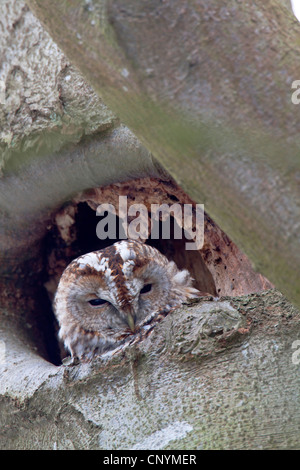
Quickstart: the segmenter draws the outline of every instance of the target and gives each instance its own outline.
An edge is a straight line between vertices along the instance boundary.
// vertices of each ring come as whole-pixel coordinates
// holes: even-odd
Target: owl
[[[192,278],[187,270],[179,270],[174,262],[170,261],[155,248],[135,240],[123,240],[101,250],[85,254],[72,261],[67,267],[60,278],[54,301],[54,309],[60,327],[59,336],[73,357],[83,360],[90,360],[95,356],[117,348],[151,324],[160,311],[168,312],[180,306],[185,300],[199,297],[199,291],[192,286]]]

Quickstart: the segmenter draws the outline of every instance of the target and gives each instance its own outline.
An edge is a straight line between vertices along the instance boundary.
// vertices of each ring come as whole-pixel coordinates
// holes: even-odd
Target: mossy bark
[[[297,107],[291,102],[292,82],[298,78],[297,71],[299,40],[299,26],[286,2],[272,0],[259,4],[252,2],[246,4],[233,0],[224,5],[216,0],[208,3],[204,0],[182,1],[99,0],[92,2],[77,0],[72,3],[48,0],[28,0],[29,5],[71,60],[77,65],[106,103],[131,129],[196,202],[204,203],[208,213],[249,257],[257,270],[261,272],[299,306],[300,302],[299,215],[299,115]]]
[[[275,290],[263,294],[213,301],[203,301],[196,305],[185,307],[168,315],[142,342],[129,346],[123,351],[105,360],[99,359],[87,364],[55,367],[37,357],[23,336],[22,346],[11,340],[7,350],[6,367],[0,366],[1,382],[0,445],[2,449],[184,449],[299,449],[299,370],[297,349],[293,349],[293,341],[299,339],[299,313]]]
[[[79,191],[132,178],[159,177],[167,175],[147,149],[151,150],[196,202],[204,202],[207,210],[250,256],[254,263],[297,303],[298,299],[299,253],[297,226],[298,176],[296,113],[289,100],[290,84],[296,65],[297,26],[281,2],[271,1],[260,6],[230,1],[224,7],[218,2],[132,2],[72,2],[72,12],[67,10],[71,2],[30,2],[36,13],[43,18],[51,33],[73,61],[71,65],[22,1],[1,3],[1,48],[3,55],[1,82],[5,85],[4,107],[0,108],[1,129],[0,238],[1,317],[0,336],[0,447],[7,449],[120,449],[299,448],[299,356],[296,343],[299,339],[299,312],[276,290],[246,296],[204,301],[169,314],[141,343],[131,345],[113,357],[88,364],[60,366],[48,362],[40,326],[47,329],[51,323],[37,294],[43,286],[44,241],[53,210]],[[72,64],[77,64],[116,114],[111,113]],[[119,116],[142,138],[145,148],[130,130],[119,123]],[[197,26],[186,36],[185,24]],[[265,61],[265,44],[271,44]]]

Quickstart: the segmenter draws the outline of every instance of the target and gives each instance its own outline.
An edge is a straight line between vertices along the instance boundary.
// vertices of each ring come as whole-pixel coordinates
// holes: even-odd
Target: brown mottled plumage
[[[54,303],[55,311],[60,327],[59,335],[73,356],[83,359],[89,359],[98,354],[114,349],[124,343],[127,338],[136,335],[151,322],[160,311],[168,311],[181,305],[187,298],[197,298],[199,293],[192,285],[192,278],[187,270],[179,270],[173,261],[171,262],[156,249],[150,246],[134,240],[124,240],[102,250],[93,252],[83,255],[71,262],[64,272],[59,283]]]

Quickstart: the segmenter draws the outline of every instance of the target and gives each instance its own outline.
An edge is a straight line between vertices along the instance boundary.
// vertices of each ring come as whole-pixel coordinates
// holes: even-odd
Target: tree
[[[71,60],[71,64],[22,2],[2,2],[2,40],[5,101],[1,113],[2,130],[1,229],[1,336],[0,340],[1,448],[285,448],[299,448],[298,364],[299,312],[276,290],[224,298],[217,301],[210,298],[167,315],[140,344],[131,344],[121,353],[89,364],[57,366],[57,351],[49,350],[54,333],[50,308],[42,291],[45,280],[46,265],[54,280],[59,261],[74,256],[72,228],[76,217],[73,206],[87,199],[92,207],[96,198],[85,190],[146,178],[169,182],[169,171],[178,190],[197,202],[204,202],[209,215],[206,222],[226,255],[226,242],[236,256],[244,250],[256,267],[295,302],[299,302],[299,279],[298,195],[297,116],[291,100],[290,76],[295,78],[297,24],[282,2],[270,1],[261,6],[230,1],[224,7],[220,2],[146,1],[77,2],[31,1],[27,2]],[[77,65],[114,113],[104,105],[72,64]],[[209,216],[234,240],[234,245]],[[135,134],[119,123],[119,117]],[[253,272],[245,256],[248,273]]]

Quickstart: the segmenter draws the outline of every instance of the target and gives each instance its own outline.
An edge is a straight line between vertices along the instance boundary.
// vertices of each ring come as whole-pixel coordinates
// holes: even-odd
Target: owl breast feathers
[[[192,286],[192,278],[187,270],[179,270],[174,262],[169,260],[156,249],[139,241],[125,240],[101,250],[86,254],[72,261],[62,274],[57,290],[54,303],[55,313],[60,326],[59,336],[74,357],[84,359],[90,359],[94,356],[116,348],[124,343],[128,337],[134,335],[151,322],[160,311],[168,311],[181,305],[186,299],[198,297],[199,292]]]

